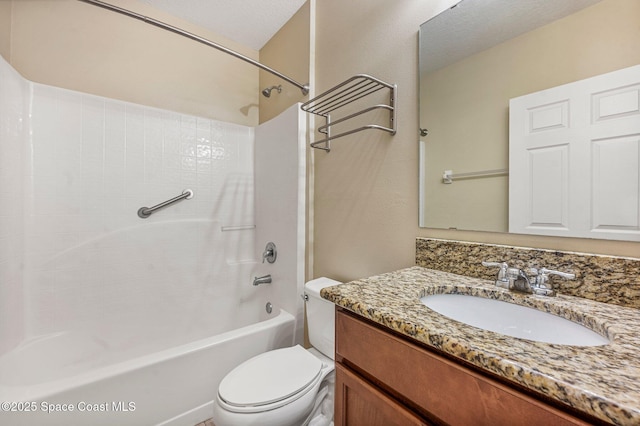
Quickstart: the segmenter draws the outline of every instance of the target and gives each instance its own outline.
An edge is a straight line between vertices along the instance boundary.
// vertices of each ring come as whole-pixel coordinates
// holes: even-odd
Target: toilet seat
[[[323,376],[322,372],[323,364],[319,359],[297,344],[296,346],[270,351],[259,355],[243,363],[230,372],[221,382],[218,391],[218,401],[223,408],[230,411],[240,413],[256,413],[275,409],[296,401],[318,385]]]

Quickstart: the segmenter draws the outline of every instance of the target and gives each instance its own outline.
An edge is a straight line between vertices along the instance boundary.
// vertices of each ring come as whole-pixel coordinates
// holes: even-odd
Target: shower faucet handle
[[[262,263],[266,262],[265,261],[265,260],[269,263],[273,263],[276,261],[277,257],[277,250],[275,244],[272,242],[268,242],[266,246],[265,250],[262,255]]]

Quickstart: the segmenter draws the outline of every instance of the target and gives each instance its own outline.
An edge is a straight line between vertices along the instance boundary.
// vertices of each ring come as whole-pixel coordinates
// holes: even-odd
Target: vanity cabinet
[[[591,424],[495,379],[449,359],[406,338],[397,335],[370,321],[337,306],[336,315],[336,371],[335,426],[438,425],[442,424],[466,426],[473,425],[507,426],[524,425],[586,425]]]

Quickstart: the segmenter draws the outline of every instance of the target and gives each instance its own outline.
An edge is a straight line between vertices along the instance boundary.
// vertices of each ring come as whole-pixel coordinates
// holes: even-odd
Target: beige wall
[[[442,185],[442,173],[446,168],[458,173],[508,168],[508,99],[627,67],[640,63],[640,27],[637,23],[640,15],[640,3],[636,0],[605,0],[593,6],[439,70],[421,76],[421,127],[429,127],[429,136],[424,138],[426,150],[425,209],[425,224],[430,227],[467,229],[506,232],[508,228],[508,176],[501,177],[467,180],[458,184]]]
[[[260,62],[284,74],[302,84],[309,84],[310,48],[310,4],[308,0],[298,11],[265,45],[259,52]],[[273,86],[282,85],[282,92],[273,91],[270,98],[259,95],[259,118],[260,124],[276,116],[293,104],[305,100],[309,97],[302,94],[301,90],[295,86],[261,69],[259,73],[260,83],[260,91],[265,88]]]
[[[10,57],[10,46],[11,24],[11,14],[12,2],[8,0],[0,0],[0,53],[8,62]]]
[[[386,0],[323,0],[316,3],[316,92],[321,92],[356,74],[366,73],[398,86],[397,134],[393,136],[383,132],[368,130],[332,142],[332,152],[313,151],[315,165],[314,228],[314,275],[331,277],[340,280],[348,280],[414,265],[415,238],[418,234],[418,184],[417,55],[417,31],[420,24],[440,11],[453,4],[456,0],[424,1],[403,0],[390,2]]]
[[[315,189],[314,276],[324,275],[341,280],[348,280],[414,265],[415,237],[420,236],[509,244],[536,247],[631,256],[640,256],[640,244],[633,243],[527,236],[492,233],[420,229],[418,223],[418,116],[417,33],[419,25],[440,11],[454,4],[456,0],[420,1],[403,0],[390,3],[386,0],[324,0],[317,3],[316,90],[320,92],[357,73],[368,73],[384,80],[398,84],[398,133],[394,136],[373,132],[357,134],[334,142],[330,153],[315,151]]]
[[[33,81],[132,102],[240,124],[255,125],[258,121],[258,110],[254,107],[258,102],[258,71],[255,67],[214,49],[131,18],[91,5],[72,0],[13,0],[10,62],[23,76]],[[166,22],[224,45],[254,59],[258,57],[258,52],[132,0],[112,0],[111,3]],[[6,34],[0,34],[3,40],[0,46],[6,44]]]

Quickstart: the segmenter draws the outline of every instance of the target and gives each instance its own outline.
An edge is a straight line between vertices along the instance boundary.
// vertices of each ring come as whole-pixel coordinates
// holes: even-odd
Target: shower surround
[[[302,306],[300,299],[304,277],[304,153],[305,123],[297,104],[275,119],[256,128],[215,121],[28,82],[2,59],[0,65],[0,346],[0,393],[3,401],[11,398],[10,387],[19,387],[27,392],[19,398],[56,398],[55,383],[77,386],[70,379],[114,365],[163,353],[183,346],[193,353],[193,343],[209,339],[277,316],[284,309],[268,345],[281,347],[302,341]],[[187,187],[195,193],[193,199],[181,201],[141,220],[135,212],[181,194]],[[266,242],[275,241],[280,255],[275,265],[258,263]],[[269,273],[275,278],[272,286],[252,287],[252,277]],[[231,355],[237,363],[266,347],[258,347]],[[213,400],[217,384],[211,376],[206,384]],[[267,300],[276,308],[270,317],[264,310]],[[212,353],[210,361],[229,356]]]

